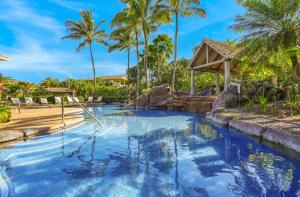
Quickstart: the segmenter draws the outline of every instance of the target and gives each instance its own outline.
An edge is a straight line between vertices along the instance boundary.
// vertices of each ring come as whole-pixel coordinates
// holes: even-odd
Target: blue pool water
[[[256,142],[241,134],[206,123],[200,115],[167,111],[129,110],[122,110],[117,107],[110,106],[91,109],[104,124],[104,128],[101,128],[90,119],[80,125],[55,134],[36,137],[16,144],[0,151],[0,184],[1,196],[36,196],[40,197],[49,196],[101,196],[105,197],[166,196],[193,196],[197,197],[210,196],[300,196],[300,164],[269,148]]]

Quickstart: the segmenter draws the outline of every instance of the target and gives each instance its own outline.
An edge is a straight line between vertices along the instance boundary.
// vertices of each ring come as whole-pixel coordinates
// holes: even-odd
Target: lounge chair
[[[33,104],[33,99],[30,97],[25,97],[25,103],[30,106]]]
[[[88,96],[88,101],[86,102],[91,103],[93,102],[93,97],[91,96],[89,98]]]
[[[61,97],[55,97],[55,103],[57,104],[61,104],[62,100],[61,101]]]
[[[67,100],[69,103],[73,103],[75,101],[69,96],[67,96]]]
[[[102,102],[102,98],[104,97],[100,96],[97,98],[97,102]]]
[[[18,111],[20,113],[21,102],[19,98],[11,98],[12,103],[15,105],[16,105],[16,111]]]
[[[45,98],[40,98],[41,105],[42,104],[48,105],[46,104],[48,104],[48,100]]]
[[[80,101],[77,97],[73,97],[73,98],[78,104]]]

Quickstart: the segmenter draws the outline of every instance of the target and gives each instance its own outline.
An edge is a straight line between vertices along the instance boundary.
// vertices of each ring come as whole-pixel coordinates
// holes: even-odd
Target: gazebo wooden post
[[[220,90],[220,73],[218,72],[215,73],[216,79],[216,95],[219,95],[221,91]]]
[[[230,84],[230,64],[229,60],[225,60],[224,65],[224,90],[225,92],[228,91]]]
[[[191,89],[190,96],[194,96],[195,94],[195,73],[194,69],[191,69]]]

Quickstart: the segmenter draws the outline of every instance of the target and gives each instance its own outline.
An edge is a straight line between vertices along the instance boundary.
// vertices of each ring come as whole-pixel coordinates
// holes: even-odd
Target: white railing
[[[73,96],[67,95],[68,96],[71,98],[72,98],[73,101],[77,104],[83,109],[84,109],[84,111],[90,115],[102,128],[103,126],[103,124],[90,112],[89,111],[88,109],[87,109],[80,103],[75,99],[74,98]]]

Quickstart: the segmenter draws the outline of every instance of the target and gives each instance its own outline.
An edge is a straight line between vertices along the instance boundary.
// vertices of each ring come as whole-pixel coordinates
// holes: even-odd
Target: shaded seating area
[[[236,56],[239,50],[232,45],[228,43],[223,43],[208,39],[204,39],[198,48],[189,66],[191,74],[191,90],[190,95],[192,96],[196,95],[195,92],[195,72],[208,72],[215,73],[216,83],[215,94],[218,95],[221,93],[221,87],[220,83],[221,79],[221,74],[224,73],[224,91],[227,91],[230,85],[231,72],[232,72],[236,69],[236,65],[232,64],[232,59]]]

